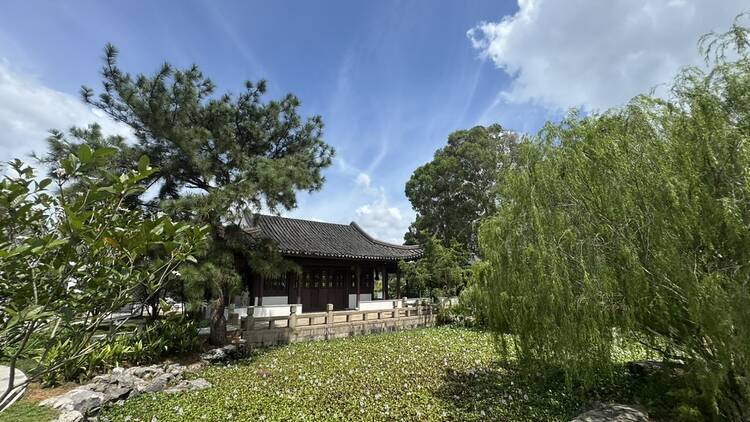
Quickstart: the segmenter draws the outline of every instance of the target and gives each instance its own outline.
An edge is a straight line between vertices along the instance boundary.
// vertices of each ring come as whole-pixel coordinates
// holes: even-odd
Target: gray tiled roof
[[[348,225],[296,219],[265,215],[256,215],[255,228],[260,235],[275,241],[283,254],[300,256],[394,261],[399,260],[409,260],[421,257],[423,250],[418,246],[397,245],[377,240],[366,233],[354,222]]]

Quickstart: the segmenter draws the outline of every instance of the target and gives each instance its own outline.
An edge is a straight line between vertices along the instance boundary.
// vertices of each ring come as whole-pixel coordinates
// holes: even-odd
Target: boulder
[[[150,366],[134,367],[126,369],[124,374],[130,375],[146,380],[153,378],[164,373],[165,372],[163,367],[159,365],[152,365]]]
[[[105,394],[99,392],[81,388],[77,388],[59,396],[50,398],[40,402],[40,405],[50,407],[62,411],[77,411],[84,415],[89,412],[97,409],[101,407],[105,400]]]
[[[226,353],[223,348],[215,348],[217,349],[212,349],[202,354],[201,355],[201,359],[209,363],[225,361],[228,357]]]
[[[570,422],[645,422],[649,421],[648,417],[646,413],[632,406],[617,404],[602,404],[593,409],[579,415]]]
[[[176,385],[168,389],[170,393],[199,390],[212,387],[205,379],[183,380],[183,374],[186,369],[182,364],[172,364],[167,366],[154,365],[142,367],[135,367],[126,369],[116,368],[111,373],[94,377],[90,383],[77,388],[59,396],[42,401],[40,405],[51,407],[62,412],[58,422],[79,421],[88,416],[88,420],[93,420],[97,411],[104,406],[119,404],[123,404],[125,400],[143,393],[164,391],[171,384],[181,381]]]
[[[149,383],[138,389],[139,393],[159,392],[165,389],[167,385],[175,376],[167,372],[159,375],[155,378]]]
[[[83,420],[85,416],[81,412],[77,411],[62,411],[58,416],[53,422],[79,422]]]
[[[166,369],[166,372],[170,373],[174,375],[178,375],[182,374],[185,370],[186,368],[182,365],[177,363],[169,365]]]
[[[189,391],[197,391],[206,389],[212,386],[208,381],[202,378],[191,380],[184,380],[172,387],[164,390],[165,393],[177,393]]]

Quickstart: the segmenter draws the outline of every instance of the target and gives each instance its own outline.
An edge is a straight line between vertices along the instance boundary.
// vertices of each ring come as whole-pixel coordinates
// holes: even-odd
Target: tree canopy
[[[109,334],[100,339],[94,336],[107,318],[130,302],[134,291],[144,286],[157,290],[181,263],[194,259],[191,253],[207,234],[207,229],[173,221],[169,216],[123,207],[128,198],[143,193],[143,181],[155,172],[144,157],[137,168],[117,174],[96,170],[113,157],[114,150],[81,146],[77,153],[62,160],[54,171],[55,177],[37,180],[33,169],[18,160],[11,163],[11,170],[0,182],[0,286],[0,358],[14,368],[19,359],[37,358],[38,362],[29,374],[28,383],[73,362],[75,367],[113,339],[121,324],[111,324]],[[77,190],[64,189],[74,179],[79,185]],[[61,344],[65,345],[65,353],[50,352]],[[49,192],[52,182],[56,182],[57,192]],[[4,391],[0,404],[11,390]],[[12,375],[8,384],[14,384]],[[97,177],[88,176],[96,171]]]
[[[116,147],[120,152],[112,166],[123,166],[136,157],[146,155],[157,169],[148,182],[159,190],[154,199],[142,197],[145,206],[162,210],[175,217],[208,224],[211,229],[210,243],[203,261],[215,259],[212,266],[205,265],[205,279],[215,276],[216,271],[226,271],[221,279],[236,280],[239,261],[247,262],[259,259],[243,240],[244,234],[238,227],[252,223],[253,214],[265,209],[272,212],[296,207],[296,191],[316,191],[325,183],[322,171],[331,164],[334,150],[322,140],[323,122],[319,115],[304,119],[298,113],[300,102],[292,93],[279,100],[263,101],[267,85],[265,81],[246,82],[242,93],[217,95],[214,83],[194,65],[186,69],[176,69],[166,63],[152,75],[131,75],[120,68],[117,61],[118,53],[114,46],[106,45],[102,71],[103,79],[101,92],[84,86],[81,91],[84,100],[110,117],[131,127],[137,142],[128,143],[117,137],[103,137],[96,127],[72,131],[69,136],[57,132],[50,138],[51,152],[44,160],[55,163],[65,153],[82,143]],[[217,304],[217,330],[223,323],[223,305],[226,299]],[[219,299],[229,297],[226,290],[218,295]],[[227,289],[234,283],[221,283]]]
[[[482,281],[489,307],[489,322],[496,332],[514,334],[516,351],[525,366],[560,365],[572,379],[589,380],[612,360],[613,346],[623,339],[640,341],[666,359],[683,361],[692,380],[691,403],[680,416],[748,420],[750,339],[750,158],[750,59],[747,29],[735,24],[728,34],[705,37],[703,45],[711,66],[707,71],[691,66],[677,76],[667,100],[649,95],[638,96],[625,106],[585,117],[573,112],[561,124],[549,124],[536,138],[519,146],[517,166],[504,174],[498,213],[481,227],[480,242],[486,260]]]
[[[498,187],[502,182],[503,170],[512,164],[518,136],[496,124],[486,127],[481,126],[455,132],[450,135],[446,146],[436,151],[432,161],[416,169],[406,185],[405,192],[417,214],[416,219],[406,236],[407,241],[413,243],[424,242],[428,236],[433,236],[445,245],[456,243],[465,251],[477,252],[476,232],[479,222],[495,213],[498,205]]]

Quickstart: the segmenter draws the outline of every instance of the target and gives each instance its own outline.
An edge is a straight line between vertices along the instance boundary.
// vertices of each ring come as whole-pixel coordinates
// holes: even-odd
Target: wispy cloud
[[[35,78],[19,75],[10,68],[7,61],[0,61],[0,133],[0,162],[6,162],[17,157],[29,162],[31,152],[42,152],[46,150],[46,140],[50,129],[66,130],[73,126],[85,126],[96,121],[101,125],[105,134],[120,134],[128,137],[131,132],[126,126],[115,122],[96,113],[75,96],[46,87]]]

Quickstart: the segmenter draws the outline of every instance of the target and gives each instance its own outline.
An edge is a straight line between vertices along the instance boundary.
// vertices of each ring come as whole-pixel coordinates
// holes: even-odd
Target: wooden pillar
[[[349,309],[349,297],[351,278],[350,276],[351,272],[351,268],[346,268],[348,269],[343,270],[344,284],[345,289],[344,290],[345,299],[344,304],[345,302],[345,309]]]
[[[262,306],[263,304],[263,294],[265,281],[265,277],[261,276],[262,277],[259,277],[260,282],[259,289],[258,306]]]
[[[400,268],[397,267],[396,272],[396,297],[399,298],[401,297],[401,288],[400,290],[401,275]]]
[[[356,271],[356,308],[358,309],[360,305],[360,296],[361,274],[361,264],[357,264]]]
[[[297,303],[301,305],[302,303],[301,293],[303,280],[304,278],[304,272],[298,274],[296,274],[297,286]]]
[[[382,279],[383,293],[383,297],[384,301],[389,299],[388,284],[388,275],[387,266],[385,265],[381,268],[383,268]]]

